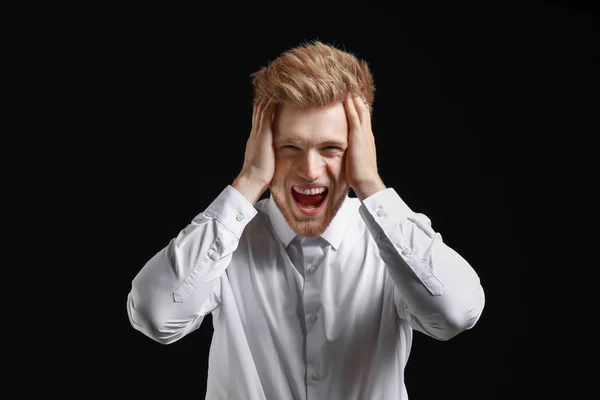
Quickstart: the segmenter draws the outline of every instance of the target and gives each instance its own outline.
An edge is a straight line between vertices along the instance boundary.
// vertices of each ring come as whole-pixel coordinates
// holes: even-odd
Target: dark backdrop
[[[63,150],[70,152],[68,161],[54,165],[66,180],[59,180],[54,200],[69,222],[71,266],[62,270],[67,289],[61,314],[68,328],[56,346],[71,368],[70,374],[58,374],[54,383],[59,389],[79,391],[77,384],[88,383],[84,398],[90,394],[131,394],[140,399],[163,391],[179,398],[203,398],[212,322],[209,315],[199,330],[169,347],[155,343],[129,326],[125,306],[130,284],[137,271],[235,178],[241,167],[252,115],[250,74],[287,49],[306,40],[319,39],[344,47],[370,63],[376,82],[373,125],[383,181],[395,189],[414,210],[427,214],[448,244],[458,250],[476,269],[486,290],[487,304],[477,327],[445,343],[416,334],[406,373],[411,400],[442,398],[479,399],[539,398],[550,395],[574,399],[571,377],[575,368],[571,313],[561,246],[561,188],[565,159],[557,156],[566,132],[576,134],[576,122],[593,108],[585,101],[597,61],[597,13],[574,3],[545,1],[456,6],[454,2],[376,9],[347,4],[344,10],[323,10],[319,5],[292,4],[290,9],[213,9],[169,3],[133,6],[69,5],[64,11],[64,48],[66,52],[68,139]]]

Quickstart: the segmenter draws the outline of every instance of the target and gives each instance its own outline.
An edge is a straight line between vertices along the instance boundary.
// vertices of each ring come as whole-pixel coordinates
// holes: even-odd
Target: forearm
[[[400,314],[420,325],[429,334],[440,339],[448,339],[460,332],[473,326],[481,314],[484,304],[484,293],[477,274],[464,258],[443,242],[441,235],[433,230],[429,220],[425,215],[414,213],[391,188],[376,195],[366,199],[361,207],[361,213],[379,248],[381,256],[401,298],[404,309],[398,310]]]
[[[127,309],[132,326],[155,340],[164,343],[172,343],[200,325],[204,316],[216,306],[215,287],[230,262],[232,254],[237,247],[243,229],[256,213],[255,209],[232,188],[228,186],[206,210],[195,217],[192,222],[177,235],[170,243],[147,262],[132,281],[132,288],[127,301]]]
[[[216,262],[206,264],[204,268],[199,267],[193,268],[193,263],[185,260],[184,256],[177,246],[177,239],[173,241],[148,261],[132,281],[132,287],[127,300],[128,315],[132,326],[154,340],[164,344],[169,344],[179,339],[199,326],[206,313],[202,309],[209,299],[214,287],[218,282],[218,276],[214,279],[205,279],[208,271],[216,271],[218,267]],[[227,263],[227,256],[220,262]]]
[[[406,255],[396,247],[391,247],[389,239],[383,239],[380,248],[387,247],[387,251],[381,253],[397,289],[396,295],[400,296],[402,305],[398,311],[399,315],[417,325],[420,330],[440,340],[447,340],[474,326],[482,312],[485,300],[484,292],[478,277],[467,261],[441,241],[439,235],[431,245],[429,252],[422,258],[417,246]],[[403,248],[411,248],[411,244]]]

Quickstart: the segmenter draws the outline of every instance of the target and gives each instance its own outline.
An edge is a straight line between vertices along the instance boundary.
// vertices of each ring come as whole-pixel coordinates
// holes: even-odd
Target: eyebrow
[[[334,140],[328,140],[320,144],[328,146],[334,146],[343,148],[347,146],[347,143]]]
[[[347,147],[347,143],[336,140],[326,140],[324,141],[319,143],[320,146],[335,146],[343,148]],[[282,137],[284,138],[278,138],[274,140],[274,143],[277,144],[288,143],[301,145],[303,142],[294,138]]]

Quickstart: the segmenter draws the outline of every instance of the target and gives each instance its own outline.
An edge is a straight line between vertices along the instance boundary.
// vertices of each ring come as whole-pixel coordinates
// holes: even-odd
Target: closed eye
[[[343,151],[346,149],[339,146],[333,145],[329,145],[331,146],[326,146],[322,148],[322,150],[327,151]],[[296,151],[301,150],[299,147],[292,145],[283,145],[279,147],[279,149],[284,150]]]

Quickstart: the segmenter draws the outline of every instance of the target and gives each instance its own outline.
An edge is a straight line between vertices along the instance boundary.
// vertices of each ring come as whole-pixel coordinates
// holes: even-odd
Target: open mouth
[[[304,213],[309,215],[313,215],[317,213],[321,208],[328,194],[328,188],[322,187],[323,188],[304,189],[296,188],[292,188],[291,191],[292,197],[297,207]]]

